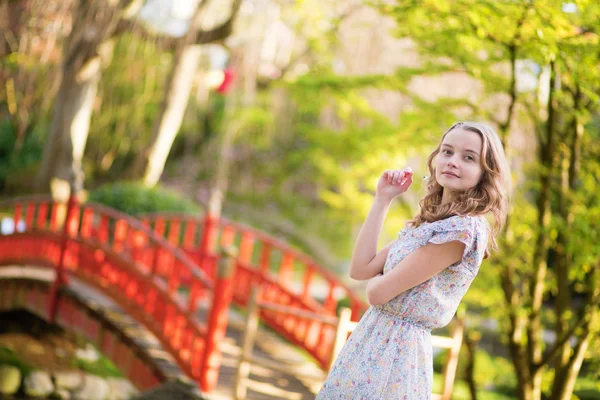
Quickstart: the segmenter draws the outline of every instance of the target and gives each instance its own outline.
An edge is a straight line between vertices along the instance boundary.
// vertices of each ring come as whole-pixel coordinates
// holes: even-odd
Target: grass
[[[583,377],[578,377],[574,393],[579,400],[600,400],[600,382],[593,378]],[[514,388],[498,387],[494,392],[481,389],[478,390],[477,394],[479,400],[513,400],[517,398],[514,394]],[[470,400],[471,398],[467,383],[462,380],[457,380],[454,387],[452,400]],[[434,393],[441,393],[443,375],[439,373],[434,373]]]
[[[452,399],[455,400],[470,400],[471,398],[467,383],[461,380],[458,380],[455,382]],[[488,391],[481,389],[479,389],[477,393],[478,397],[478,400],[514,400],[516,397],[501,393]],[[434,393],[441,393],[442,383],[443,378],[442,374],[438,373],[434,373]]]
[[[73,359],[73,366],[87,373],[104,377],[123,377],[123,375],[119,369],[109,360],[101,355],[97,361],[91,362],[79,359]],[[23,376],[28,375],[35,367],[25,362],[11,349],[4,347],[0,347],[0,365],[8,365],[13,366],[19,369]]]
[[[95,361],[89,361],[77,358],[73,360],[73,366],[87,373],[105,378],[110,377],[123,377],[122,372],[107,358],[98,352],[99,358]]]
[[[575,387],[574,394],[581,400],[600,400],[600,381],[595,377],[580,376],[577,380]]]

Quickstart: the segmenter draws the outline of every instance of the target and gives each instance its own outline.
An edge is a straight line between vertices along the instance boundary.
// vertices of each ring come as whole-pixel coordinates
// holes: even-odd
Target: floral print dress
[[[384,267],[384,275],[396,266],[410,253],[428,243],[440,244],[456,240],[463,242],[465,247],[462,259],[423,283],[404,292],[385,304],[370,307],[363,316],[341,352],[316,398],[318,400],[350,399],[355,400],[386,400],[391,399],[414,400],[426,400],[431,398],[433,374],[431,336],[430,330],[446,326],[452,319],[462,298],[479,270],[487,244],[489,228],[483,217],[454,216],[430,223],[424,223],[417,228],[407,227],[400,231],[398,239],[390,249]]]

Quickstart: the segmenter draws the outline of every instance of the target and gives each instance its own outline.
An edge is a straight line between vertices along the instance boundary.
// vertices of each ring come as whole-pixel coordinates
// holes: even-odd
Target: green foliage
[[[589,379],[578,379],[575,388],[574,393],[576,397],[580,400],[600,400],[600,382],[596,379],[593,380]]]
[[[42,156],[44,135],[43,128],[41,124],[35,127],[35,129],[27,135],[20,148],[16,150],[16,144],[17,136],[13,126],[8,119],[0,120],[0,192],[13,195],[23,193],[31,190],[32,185],[35,174]]]
[[[517,382],[511,362],[503,357],[491,355],[482,349],[476,349],[474,377],[478,393],[482,398],[514,399],[516,395],[516,388]],[[595,378],[579,377],[575,385],[575,393],[578,398],[591,400],[600,399],[600,383]],[[466,351],[461,351],[458,366],[453,398],[460,399],[470,399],[466,384],[465,368],[466,364]],[[435,376],[440,378],[447,351],[442,351],[433,358]],[[544,387],[543,392],[547,398],[550,394],[550,386],[553,379],[551,371],[547,371],[544,377]],[[434,385],[439,390],[442,382],[436,379]]]
[[[501,276],[504,267],[508,264],[519,265],[519,274],[531,274],[532,256],[531,248],[535,239],[537,220],[537,215],[534,205],[522,197],[516,197],[512,206],[513,210],[519,210],[518,214],[511,213],[508,224],[511,228],[511,237],[501,236],[499,241],[500,251],[496,253],[492,253],[489,259],[482,264],[477,277],[473,282],[463,300],[468,306],[470,311],[496,318],[500,323],[507,322],[507,314],[504,307],[504,294],[501,282]]]
[[[201,211],[200,207],[190,200],[171,190],[168,190],[159,186],[151,188],[147,188],[141,184],[133,182],[119,182],[105,185],[91,192],[89,196],[90,201],[99,203],[114,208],[130,215],[158,212],[180,212],[197,213]]]
[[[139,39],[136,35],[124,34],[117,39],[111,63],[103,73],[104,79],[100,82],[98,91],[102,101],[93,116],[85,152],[84,165],[87,182],[118,180],[130,165],[135,154],[139,153],[150,140],[154,121],[161,104],[163,89],[171,62],[171,54],[160,49],[155,41]]]
[[[533,249],[539,230],[535,200],[542,189],[539,178],[542,167],[536,164],[536,151],[525,148],[527,154],[515,154],[513,146],[521,139],[532,141],[531,149],[544,143],[547,135],[542,102],[542,74],[553,61],[559,70],[555,95],[557,140],[560,151],[556,157],[567,161],[569,153],[568,127],[574,116],[585,126],[577,188],[568,194],[572,214],[565,221],[557,214],[562,171],[552,171],[552,213],[548,235],[550,248],[555,251],[559,231],[569,232],[565,246],[570,256],[569,285],[579,301],[590,290],[589,275],[600,259],[600,199],[598,195],[600,164],[598,109],[600,72],[597,56],[600,14],[597,2],[577,1],[578,13],[562,12],[563,2],[499,2],[491,0],[375,1],[382,15],[395,21],[394,32],[398,37],[410,39],[419,55],[419,66],[401,67],[394,74],[339,75],[334,72],[334,61],[339,55],[335,28],[340,2],[302,0],[281,8],[281,17],[307,45],[298,52],[300,62],[309,62],[308,74],[291,75],[259,92],[251,105],[224,116],[226,96],[212,96],[213,126],[204,133],[201,178],[207,182],[214,174],[217,153],[208,144],[229,128],[237,131],[225,214],[282,237],[312,255],[327,254],[337,261],[326,263],[341,270],[350,255],[356,233],[370,207],[377,179],[382,170],[410,165],[416,173],[413,188],[395,204],[388,217],[381,242],[391,241],[406,219],[415,214],[419,198],[425,195],[420,178],[426,174],[424,160],[439,140],[441,133],[456,119],[484,119],[496,124],[518,164],[527,167],[513,171],[518,187],[509,224],[511,237],[500,238],[501,251],[485,261],[464,300],[472,311],[499,319],[501,329],[507,331],[505,301],[500,281],[507,265],[515,266],[514,284],[525,289],[533,272]],[[117,39],[113,60],[104,73],[84,160],[88,182],[120,179],[132,159],[149,140],[171,59],[155,42],[127,34]],[[199,212],[198,206],[173,193],[124,182],[95,189],[89,198],[131,214],[160,211]],[[39,159],[41,146],[26,142],[19,158],[11,154],[15,138],[2,125],[0,133],[0,184],[7,177],[16,183],[29,181],[23,173]],[[514,383],[506,363],[480,351],[477,355],[479,384],[509,376],[507,387]],[[516,112],[507,124],[508,102],[513,91],[510,69],[511,57],[528,66],[532,87],[515,87]],[[404,107],[394,121],[372,107],[372,99],[388,91],[402,95]],[[458,94],[422,90],[418,83],[430,78],[451,83],[459,75],[470,89]],[[557,290],[550,251],[544,300],[551,301]],[[193,105],[181,133],[198,131],[200,108]],[[526,288],[516,313],[525,317],[531,308]],[[170,158],[172,163],[183,151],[187,143],[180,134]],[[588,360],[600,353],[600,340],[590,342]],[[10,59],[11,71],[20,63],[31,66],[26,60]],[[543,315],[546,321],[556,321],[551,310]],[[573,98],[578,89],[583,100],[578,106]],[[553,378],[546,370],[545,385]]]
[[[499,387],[512,388],[516,387],[516,378],[510,361],[500,356],[494,356],[479,347],[475,353],[475,366],[474,377],[477,388],[483,388],[493,386]],[[466,380],[465,370],[467,363],[467,353],[464,348],[460,353],[456,379],[461,380]],[[434,371],[441,373],[447,354],[447,349],[437,354],[434,358]]]
[[[522,171],[514,171],[518,187],[509,224],[511,233],[501,239],[501,252],[484,264],[465,300],[482,311],[489,310],[491,315],[498,317],[508,332],[507,314],[503,305],[506,301],[499,279],[509,266],[515,271],[512,277],[519,303],[514,309],[517,317],[527,320],[531,311],[530,281],[539,266],[532,263],[538,236],[546,237],[548,273],[543,282],[546,302],[553,302],[558,290],[555,272],[557,255],[564,247],[558,240],[559,233],[564,233],[566,250],[569,258],[569,292],[582,301],[592,289],[592,272],[599,264],[598,241],[599,201],[597,191],[600,153],[596,144],[598,135],[592,121],[599,111],[600,72],[597,55],[600,30],[600,5],[596,2],[571,2],[577,12],[565,12],[563,2],[507,2],[460,0],[415,3],[408,0],[393,3],[377,2],[382,13],[396,20],[396,35],[408,38],[416,45],[424,69],[440,63],[449,71],[465,75],[478,84],[462,104],[472,111],[471,118],[482,118],[495,123],[502,135],[507,135],[516,122],[533,125],[538,153],[517,154],[510,136],[506,141],[510,154],[528,165]],[[554,123],[548,123],[543,96],[544,75],[552,67],[556,72],[557,85],[553,89]],[[566,193],[566,199],[561,199],[561,185],[570,157],[579,156],[575,188]],[[537,198],[546,188],[551,190],[550,224],[547,230],[541,231]],[[548,170],[551,165],[535,165],[550,134],[554,135],[556,168]],[[570,148],[574,121],[580,124],[581,153],[573,153]],[[510,99],[525,110],[506,120]],[[417,103],[421,112],[432,112],[441,103],[436,99],[435,104]],[[487,100],[500,94],[507,99],[493,107],[484,107]],[[550,186],[542,188],[540,177],[545,170],[551,174]],[[544,318],[551,326],[556,317],[551,310],[543,310]],[[590,360],[598,357],[593,343],[587,355]],[[553,379],[549,368],[545,381],[548,391]],[[565,221],[561,215],[561,206],[570,208]],[[572,321],[576,311],[573,307],[565,316]],[[590,325],[592,332],[600,332],[597,322]],[[517,72],[514,80],[510,73],[513,61]],[[528,86],[520,85],[526,77],[533,83]],[[522,65],[528,65],[529,72],[519,72]],[[443,78],[444,72],[439,67],[436,73]],[[458,98],[450,108],[461,103]],[[405,73],[398,76],[411,76]]]
[[[511,400],[515,399],[514,393],[510,392],[506,393],[498,390],[491,390],[479,389],[477,392],[478,399],[487,400]],[[457,380],[455,383],[452,395],[452,399],[457,400],[471,400],[471,397],[467,383],[461,380]],[[434,374],[434,382],[433,389],[435,393],[441,393],[441,390],[443,382],[443,375],[436,372]]]
[[[30,365],[22,361],[19,357],[13,350],[6,347],[0,347],[0,365],[8,365],[13,366],[19,369],[24,377],[27,374],[33,370],[33,366]]]
[[[122,372],[108,359],[101,354],[98,359],[94,361],[90,361],[82,359],[76,358],[73,362],[73,366],[85,372],[90,374],[95,375],[106,378],[107,377],[123,377]]]

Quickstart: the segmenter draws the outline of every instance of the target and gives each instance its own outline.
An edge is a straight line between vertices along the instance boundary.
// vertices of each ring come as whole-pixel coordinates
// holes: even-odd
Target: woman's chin
[[[444,188],[444,190],[452,192],[459,192],[464,190],[464,188],[460,187],[457,186],[459,185],[454,185],[446,183],[440,185]]]

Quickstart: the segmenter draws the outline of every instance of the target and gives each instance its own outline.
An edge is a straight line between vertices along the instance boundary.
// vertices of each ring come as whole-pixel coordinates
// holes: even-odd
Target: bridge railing
[[[336,316],[338,308],[345,306],[352,310],[352,319],[356,321],[368,306],[359,296],[346,286],[333,274],[306,255],[294,249],[286,243],[263,232],[245,225],[222,218],[218,220],[205,216],[193,216],[177,213],[162,213],[141,216],[142,220],[156,232],[166,238],[171,244],[180,248],[198,263],[209,276],[215,276],[210,261],[206,261],[205,254],[210,254],[210,249],[218,244],[225,246],[233,244],[239,249],[233,286],[233,299],[236,304],[247,305],[253,287],[260,287],[265,301],[317,313],[324,316]],[[323,368],[326,368],[335,337],[335,328],[329,324],[292,315],[285,315],[268,310],[261,310],[261,318],[286,338],[309,352]]]
[[[24,232],[45,232],[66,233],[70,239],[78,239],[97,246],[101,249],[114,254],[134,264],[143,274],[158,278],[165,283],[170,294],[185,293],[189,299],[186,310],[194,313],[197,299],[208,289],[212,288],[213,282],[181,249],[173,246],[165,239],[134,218],[105,206],[93,203],[73,204],[70,215],[67,219],[67,203],[54,202],[46,196],[11,200],[0,204],[0,209],[14,205],[13,219],[15,227],[24,226]],[[69,252],[64,262],[67,269],[77,269],[75,253]]]
[[[208,276],[214,276],[214,269],[202,262],[206,252],[218,242],[222,246],[233,244],[239,249],[238,264],[240,266],[254,269],[273,278],[275,282],[301,296],[304,301],[311,302],[335,316],[340,302],[344,302],[353,312],[353,319],[356,319],[369,307],[357,294],[342,283],[337,276],[318,264],[314,259],[293,248],[288,244],[264,232],[246,225],[223,218],[216,220],[202,216],[196,216],[180,213],[143,214],[140,218],[157,233],[167,239],[172,245],[181,249],[203,267]],[[249,298],[250,294],[249,289],[244,297]]]
[[[292,372],[295,377],[300,379],[305,378],[315,381],[324,381],[327,374],[334,364],[349,336],[357,328],[357,323],[350,320],[351,311],[347,308],[341,308],[338,317],[324,316],[294,308],[264,301],[259,288],[254,288],[248,305],[244,330],[243,343],[238,362],[234,393],[234,400],[245,400],[249,388],[259,392],[263,391],[264,385],[255,385],[250,378],[251,366],[255,365],[286,373]],[[330,349],[327,367],[317,373],[306,369],[304,363],[294,365],[290,360],[275,362],[257,355],[253,350],[258,332],[260,310],[267,310],[284,315],[319,321],[330,326],[336,330],[333,345]],[[441,393],[432,393],[432,400],[450,400],[452,396],[458,364],[458,359],[463,339],[464,325],[464,314],[460,311],[452,327],[450,336],[431,335],[431,343],[433,348],[447,349],[448,353],[444,362],[442,374],[443,375]]]
[[[15,230],[9,235],[0,236],[0,264],[44,264],[57,269],[54,289],[67,282],[70,274],[98,288],[115,300],[131,315],[142,322],[152,331],[188,374],[199,382],[203,390],[209,391],[216,383],[220,358],[217,347],[218,337],[224,334],[231,276],[222,275],[211,279],[181,250],[137,220],[109,208],[96,204],[80,204],[72,198],[67,204],[52,201],[48,196],[16,199],[0,203],[0,210],[9,210]],[[197,299],[211,295],[212,305],[208,317],[208,324],[202,324],[196,319]],[[203,255],[215,265],[217,256],[212,253]]]

